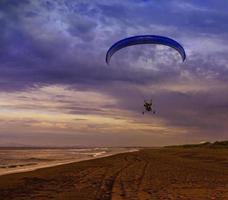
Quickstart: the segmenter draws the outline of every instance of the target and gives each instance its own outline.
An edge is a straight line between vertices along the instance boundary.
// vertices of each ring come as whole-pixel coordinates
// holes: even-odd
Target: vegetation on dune
[[[212,143],[210,142],[205,142],[197,144],[190,144],[180,145],[166,146],[166,148],[171,148],[175,147],[182,148],[200,148],[198,147],[205,148],[228,148],[228,141],[217,141]]]

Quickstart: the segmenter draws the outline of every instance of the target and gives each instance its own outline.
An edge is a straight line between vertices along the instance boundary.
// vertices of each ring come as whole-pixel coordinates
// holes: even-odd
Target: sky
[[[193,0],[149,0],[111,0],[58,0],[54,1],[46,0],[0,0],[0,146],[9,145],[50,146],[154,146],[222,140],[228,139],[228,14],[228,0],[207,0],[203,1]],[[168,47],[153,45],[139,45],[123,49],[116,53],[112,58],[110,65],[105,64],[105,55],[110,46],[118,40],[132,36],[145,34],[160,35],[172,38],[179,42],[185,48],[187,59],[183,63],[177,52]],[[142,115],[143,105],[143,99],[153,99],[156,115],[150,114]]]

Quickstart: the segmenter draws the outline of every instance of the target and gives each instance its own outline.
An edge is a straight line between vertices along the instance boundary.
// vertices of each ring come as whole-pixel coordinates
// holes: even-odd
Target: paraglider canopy
[[[111,46],[107,52],[106,57],[106,62],[108,65],[113,54],[114,54],[119,50],[126,47],[135,45],[144,44],[156,44],[168,46],[174,49],[179,53],[182,58],[183,62],[186,58],[186,54],[184,48],[176,41],[170,38],[162,36],[152,35],[138,35],[140,36],[135,36],[123,39],[115,43]]]

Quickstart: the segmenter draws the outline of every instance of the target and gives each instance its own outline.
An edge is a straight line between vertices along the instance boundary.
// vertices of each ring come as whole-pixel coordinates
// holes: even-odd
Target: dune
[[[0,197],[5,200],[12,199],[59,199],[94,200],[133,200],[137,199],[141,200],[178,199],[192,199],[196,200],[215,199],[228,199],[228,149],[224,148],[193,147],[189,146],[188,148],[176,147],[149,149],[149,148],[134,152],[124,153],[101,158],[40,169],[33,171],[0,176]]]

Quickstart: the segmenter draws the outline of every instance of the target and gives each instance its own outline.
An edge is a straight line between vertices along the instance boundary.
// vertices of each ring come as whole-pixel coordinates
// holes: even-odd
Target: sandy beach
[[[228,150],[221,148],[204,148],[192,147],[188,148],[178,147],[171,148],[149,149],[144,149],[137,152],[123,153],[102,158],[40,169],[33,171],[0,176],[0,196],[4,199],[66,199],[89,200],[122,200],[126,199],[133,200],[137,199],[140,200],[179,199],[187,200],[192,199],[196,200],[215,199],[219,199],[224,200],[228,199]]]

